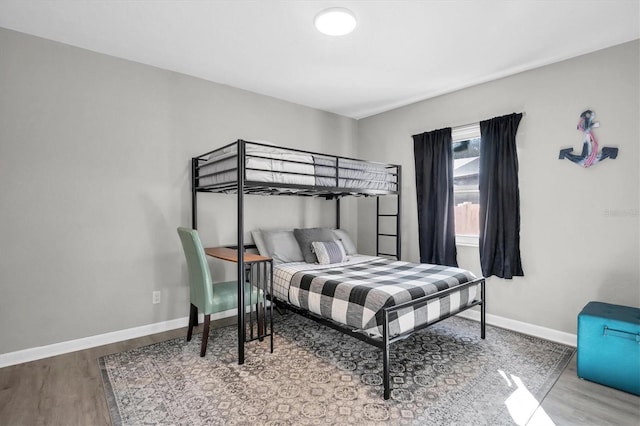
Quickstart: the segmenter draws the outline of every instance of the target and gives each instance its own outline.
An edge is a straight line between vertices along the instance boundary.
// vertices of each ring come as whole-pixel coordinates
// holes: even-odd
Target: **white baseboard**
[[[540,338],[574,347],[577,347],[577,335],[531,324],[491,314],[486,314],[486,323],[492,325]],[[458,316],[480,322],[480,312],[476,310],[468,310],[458,314]]]
[[[54,344],[17,351],[4,354],[0,354],[0,368],[90,348],[140,337],[188,326],[188,317],[171,320],[88,337]],[[576,347],[577,343],[577,335],[571,334],[502,317],[495,315],[487,314],[487,324],[493,325],[526,334],[571,346]],[[457,315],[476,321],[480,321],[480,312],[473,310],[467,310]],[[212,315],[211,319],[215,320],[237,315],[235,310],[231,310]],[[200,323],[204,316],[200,315]]]
[[[83,338],[12,352],[0,354],[0,368],[41,359],[63,354],[131,339],[145,336],[188,326],[188,317],[183,317],[175,319],[151,324]],[[235,309],[211,315],[211,320],[215,320],[237,315]],[[200,323],[204,321],[204,316],[200,313],[199,318]]]

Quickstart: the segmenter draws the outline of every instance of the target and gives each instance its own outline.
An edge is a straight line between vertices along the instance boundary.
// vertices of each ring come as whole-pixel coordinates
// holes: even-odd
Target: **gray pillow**
[[[357,250],[349,235],[346,230],[340,229],[334,229],[333,232],[338,240],[342,241],[345,250],[347,255],[352,255],[357,253]]]
[[[296,238],[295,238],[292,230],[281,230],[277,231],[262,231],[262,238],[266,247],[266,251],[273,260],[275,264],[295,262],[301,262],[305,260]]]
[[[297,241],[304,257],[304,261],[308,263],[317,263],[317,256],[312,252],[312,242],[323,242],[336,240],[335,234],[329,228],[306,228],[304,229],[294,229],[293,231],[295,238]]]
[[[311,242],[314,254],[316,254],[319,264],[331,264],[344,262],[348,259],[342,242],[338,240],[334,241],[326,242]]]

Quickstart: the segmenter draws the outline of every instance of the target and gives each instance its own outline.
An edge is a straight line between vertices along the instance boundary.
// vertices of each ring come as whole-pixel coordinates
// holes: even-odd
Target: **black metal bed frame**
[[[242,253],[249,247],[256,247],[244,243],[244,194],[313,196],[336,200],[336,227],[340,229],[340,198],[347,196],[372,196],[397,195],[397,213],[381,213],[380,200],[376,199],[376,255],[401,258],[401,166],[367,161],[346,157],[336,156],[289,148],[277,148],[294,153],[319,156],[335,160],[335,175],[321,175],[278,171],[277,173],[287,173],[317,177],[335,178],[335,186],[324,186],[276,183],[247,180],[247,170],[258,170],[246,168],[246,157],[272,159],[258,155],[246,153],[246,144],[274,148],[270,145],[240,140],[192,158],[192,228],[197,229],[197,192],[228,193],[237,194],[237,244],[228,247],[237,249],[238,253],[237,271],[238,283],[245,282],[247,273]],[[391,307],[383,308],[383,334],[381,338],[376,338],[294,306],[278,299],[272,299],[276,304],[377,347],[383,349],[383,367],[384,399],[390,399],[390,388],[389,369],[390,364],[389,351],[390,344],[408,337],[412,333],[463,311],[479,305],[481,309],[481,338],[485,339],[485,281],[483,277],[443,291]],[[481,285],[480,300],[475,300],[469,305],[432,322],[418,326],[412,330],[393,337],[389,336],[389,314],[405,308],[425,306],[431,300],[441,298],[474,285]],[[395,177],[395,190],[384,190],[340,187],[340,170],[345,168],[339,163],[346,160],[375,164],[387,168]],[[236,168],[200,175],[200,168],[210,155],[235,146]],[[245,309],[238,309],[238,364],[244,364],[244,344],[246,340]],[[237,178],[233,181],[207,185],[200,185],[199,179],[235,170]],[[380,233],[380,217],[396,217],[396,234]],[[380,236],[396,238],[396,253],[392,254],[380,252]],[[244,306],[244,286],[238,285],[238,306]],[[282,160],[283,162],[296,163],[308,165],[309,163],[290,160]],[[282,192],[286,190],[296,192]]]
[[[391,391],[389,374],[390,370],[390,344],[407,338],[414,333],[466,310],[479,305],[481,309],[481,338],[485,340],[485,331],[486,331],[484,298],[485,294],[485,278],[478,279],[432,294],[397,305],[383,308],[383,332],[381,337],[375,337],[365,334],[361,331],[336,322],[290,304],[275,298],[276,306],[280,306],[327,326],[372,345],[382,349],[384,398],[389,400]],[[407,308],[419,308],[428,304],[431,300],[443,298],[461,290],[480,284],[480,300],[475,300],[470,304],[455,312],[450,313],[435,320],[415,327],[411,330],[394,336],[389,336],[389,318],[392,313]]]

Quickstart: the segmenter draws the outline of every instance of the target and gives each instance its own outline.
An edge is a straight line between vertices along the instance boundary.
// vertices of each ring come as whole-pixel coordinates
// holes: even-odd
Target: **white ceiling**
[[[261,0],[246,1],[164,0],[0,0],[0,26],[114,56],[174,71],[354,118],[361,118],[445,93],[632,40],[640,38],[640,0],[509,0],[339,1]],[[313,19],[320,10],[334,6],[348,7],[358,17],[358,26],[353,34],[337,38],[322,35],[313,28]]]

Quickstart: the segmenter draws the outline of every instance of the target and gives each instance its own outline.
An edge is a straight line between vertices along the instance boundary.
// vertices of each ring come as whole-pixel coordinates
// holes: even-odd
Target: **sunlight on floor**
[[[526,387],[519,377],[513,375],[507,376],[504,371],[498,370],[499,374],[505,379],[508,387],[518,386],[513,393],[506,399],[505,403],[511,416],[516,424],[522,426],[526,425],[537,426],[555,426],[555,424],[542,408],[539,403]]]

